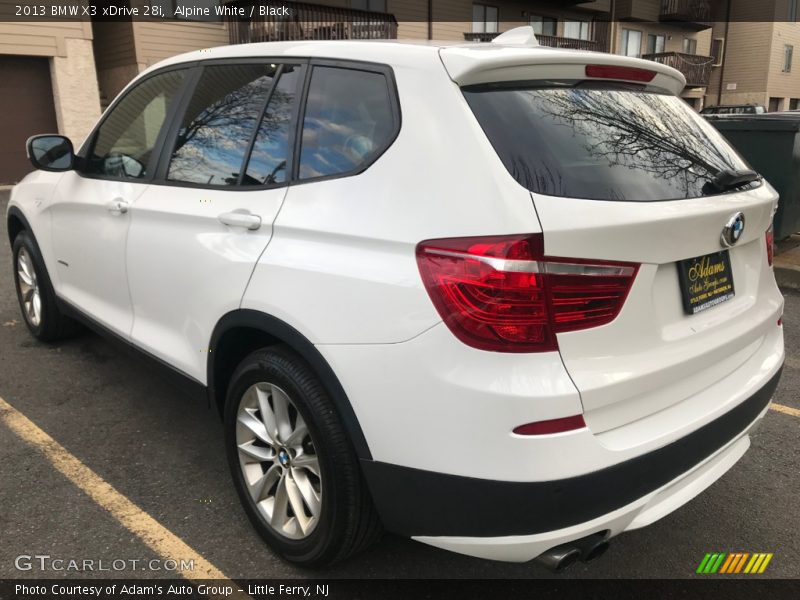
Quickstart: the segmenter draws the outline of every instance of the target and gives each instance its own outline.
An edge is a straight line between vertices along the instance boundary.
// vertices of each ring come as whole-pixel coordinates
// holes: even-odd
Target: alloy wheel
[[[290,539],[299,540],[308,537],[318,525],[322,504],[322,478],[316,449],[305,421],[286,392],[277,386],[261,381],[249,387],[242,396],[237,413],[236,438],[240,465],[246,486],[262,518],[277,533]]]
[[[38,327],[41,321],[42,309],[42,305],[40,288],[34,265],[31,256],[24,247],[19,250],[17,258],[17,273],[19,285],[19,293],[23,311],[28,322],[33,327]]]

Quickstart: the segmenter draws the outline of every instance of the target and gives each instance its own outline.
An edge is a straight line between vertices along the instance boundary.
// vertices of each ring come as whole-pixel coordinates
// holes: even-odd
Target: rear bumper
[[[645,525],[665,515],[689,500],[717,479],[740,458],[749,445],[748,433],[766,411],[781,375],[780,369],[761,388],[729,411],[691,433],[665,446],[603,469],[565,479],[531,482],[496,481],[438,473],[372,461],[362,461],[363,469],[377,508],[387,529],[444,548],[473,555],[504,560],[529,560],[553,546],[598,531],[609,529],[612,534]]]

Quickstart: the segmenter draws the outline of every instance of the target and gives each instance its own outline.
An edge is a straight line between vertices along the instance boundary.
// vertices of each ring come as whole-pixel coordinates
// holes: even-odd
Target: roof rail
[[[532,26],[521,26],[509,30],[499,35],[492,40],[492,43],[502,45],[513,45],[540,46]]]

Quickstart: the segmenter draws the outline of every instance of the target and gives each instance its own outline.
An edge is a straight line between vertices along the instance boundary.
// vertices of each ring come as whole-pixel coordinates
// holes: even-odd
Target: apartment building
[[[489,40],[499,32],[523,24],[533,24],[541,44],[551,46],[595,50],[642,58],[667,64],[683,72],[687,79],[687,87],[681,95],[698,110],[702,107],[712,69],[713,59],[710,55],[712,38],[711,29],[712,0],[597,0],[593,2],[523,2],[482,0],[473,4],[472,32],[463,34],[466,39]]]
[[[800,26],[798,22],[800,7],[798,0],[723,0],[716,7],[716,19],[712,31],[714,65],[706,99],[706,105],[753,103],[765,106],[770,112],[800,108]]]
[[[30,133],[58,130],[80,143],[101,111],[137,73],[164,58],[187,51],[233,43],[302,39],[348,39],[385,38],[489,41],[503,31],[526,23],[534,26],[542,45],[619,53],[665,63],[682,70],[688,81],[682,96],[698,110],[706,103],[756,101],[779,108],[796,106],[800,94],[791,71],[796,23],[742,23],[749,0],[731,0],[735,22],[711,23],[727,12],[726,0],[315,0],[308,2],[280,1],[291,10],[292,18],[258,17],[242,22],[213,17],[171,18],[180,0],[128,0],[124,3],[143,12],[145,6],[158,6],[169,18],[137,18],[122,22],[85,17],[62,22],[0,22],[0,129],[7,134],[0,152],[10,154],[0,162],[0,183],[15,181],[29,169],[20,149]],[[194,6],[225,4],[249,6],[252,0],[190,0]],[[789,10],[794,0],[766,0],[774,3],[774,11]],[[0,13],[11,8],[8,0],[0,0]],[[789,71],[780,70],[788,61]]]

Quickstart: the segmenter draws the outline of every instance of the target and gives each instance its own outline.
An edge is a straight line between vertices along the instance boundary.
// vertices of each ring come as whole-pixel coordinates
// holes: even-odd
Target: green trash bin
[[[708,119],[728,140],[759,174],[764,176],[780,195],[779,206],[774,221],[775,239],[779,240],[800,231],[800,134],[800,113],[769,113],[762,115],[740,116],[725,118]]]

